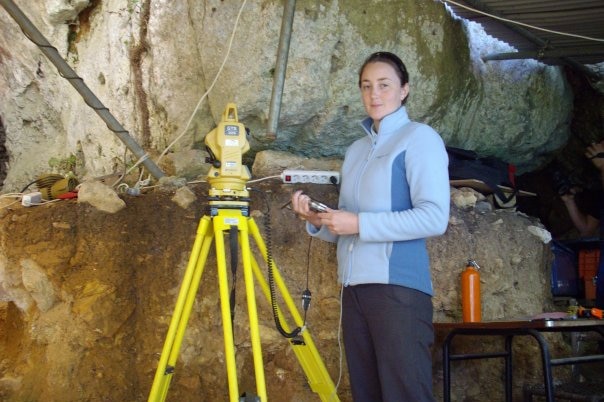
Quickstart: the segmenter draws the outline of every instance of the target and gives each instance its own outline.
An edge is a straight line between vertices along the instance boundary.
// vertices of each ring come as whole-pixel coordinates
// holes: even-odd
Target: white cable
[[[31,203],[30,206],[40,206],[45,205],[51,203],[55,203],[63,200],[59,199],[53,199],[51,200],[43,200],[42,202],[36,203]]]
[[[545,32],[566,36],[589,40],[599,42],[604,42],[604,39],[596,38],[575,34],[557,31],[539,27],[501,17],[478,10],[463,4],[457,2],[452,0],[441,0],[441,2],[453,4],[457,6],[473,12],[493,18],[502,21]]]
[[[231,36],[229,42],[226,54],[224,59],[215,77],[210,86],[207,90],[201,97],[198,102],[185,127],[182,131],[165,149],[158,158],[156,163],[158,163],[171,147],[184,136],[202,102],[209,93],[213,88],[219,77],[225,65],[230,53],[240,17],[247,1],[248,0],[244,0],[236,18]]]
[[[149,158],[149,154],[145,153],[133,166],[124,173],[113,183],[111,187],[115,186],[125,177],[140,164],[144,161]],[[143,173],[141,171],[141,175],[139,177],[139,182],[141,181]],[[137,185],[138,187],[138,182]]]
[[[124,183],[120,183],[116,188],[116,190],[120,193],[125,193],[128,189],[129,188],[128,184]]]
[[[0,198],[19,198],[24,194],[22,193],[5,193],[0,195]]]
[[[0,199],[7,198],[12,198],[16,199],[14,201],[2,206],[0,206],[0,210],[3,209],[8,208],[13,205],[21,202],[22,197],[25,193],[6,193],[0,195]]]
[[[273,176],[270,176],[247,181],[247,183],[255,183],[260,182],[265,180],[274,179],[281,179],[281,175],[277,175]]]
[[[20,198],[18,198],[14,200],[14,201],[0,207],[0,209],[10,208],[9,207],[20,202]],[[3,198],[10,198],[8,197],[0,197]]]
[[[207,183],[207,180],[201,179],[197,180],[187,182],[187,184],[194,184]]]

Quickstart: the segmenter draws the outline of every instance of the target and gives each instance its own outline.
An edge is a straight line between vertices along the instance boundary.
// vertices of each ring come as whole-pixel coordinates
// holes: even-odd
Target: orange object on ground
[[[590,300],[595,300],[596,296],[596,286],[594,278],[596,277],[600,258],[600,249],[585,249],[583,250],[579,250],[578,261],[578,266],[579,278],[584,282],[584,298]]]
[[[480,275],[478,271],[480,268],[476,262],[472,260],[469,260],[465,269],[462,273],[461,278],[462,313],[463,322],[481,322],[481,307],[480,284]]]
[[[603,310],[596,308],[587,308],[580,306],[579,306],[577,314],[578,317],[585,318],[597,318],[602,319],[603,317]]]
[[[596,283],[595,276],[591,276],[587,277],[587,276],[583,278],[584,288],[584,295],[585,299],[590,300],[595,300],[596,296]]]
[[[585,249],[579,251],[578,259],[579,269],[579,277],[582,278],[588,277],[590,278],[596,276],[598,266],[600,257],[600,249]]]

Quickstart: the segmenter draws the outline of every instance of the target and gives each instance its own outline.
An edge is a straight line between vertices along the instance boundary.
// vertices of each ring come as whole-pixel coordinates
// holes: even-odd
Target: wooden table
[[[543,319],[535,320],[514,320],[488,321],[476,323],[434,323],[435,331],[449,331],[443,343],[443,396],[445,402],[450,402],[451,374],[450,366],[452,361],[492,358],[503,358],[505,362],[505,393],[507,402],[512,402],[513,369],[512,354],[512,341],[515,336],[531,336],[538,342],[542,363],[545,394],[547,402],[554,402],[554,392],[552,376],[552,367],[557,366],[600,361],[604,361],[604,354],[597,354],[582,356],[571,356],[560,358],[551,358],[548,343],[542,332],[585,332],[594,331],[598,333],[604,338],[604,320],[590,319],[571,319],[555,320]],[[503,351],[497,352],[480,352],[465,354],[456,354],[451,351],[451,344],[454,338],[460,336],[499,336],[505,338],[505,347]]]

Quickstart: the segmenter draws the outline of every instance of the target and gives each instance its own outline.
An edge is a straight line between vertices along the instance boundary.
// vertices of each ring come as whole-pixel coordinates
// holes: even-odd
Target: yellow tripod
[[[213,240],[215,244],[226,363],[230,402],[240,402],[240,397],[236,373],[235,350],[230,312],[231,308],[229,296],[225,251],[224,233],[237,230],[240,245],[247,301],[257,396],[259,401],[266,402],[267,398],[253,278],[255,277],[267,299],[271,298],[270,289],[250,249],[249,234],[253,237],[262,256],[267,261],[267,249],[255,221],[243,212],[248,207],[243,203],[245,208],[222,207],[214,208],[211,216],[204,216],[200,221],[192,250],[181,286],[148,401],[165,401],[187,325],[207,257]],[[303,342],[289,340],[313,392],[317,393],[322,401],[339,401],[334,384],[331,379],[308,331],[302,330],[300,334]],[[276,267],[273,266],[273,279],[297,327],[303,326],[303,321]],[[282,312],[277,310],[278,316],[284,324],[283,328],[288,331]]]

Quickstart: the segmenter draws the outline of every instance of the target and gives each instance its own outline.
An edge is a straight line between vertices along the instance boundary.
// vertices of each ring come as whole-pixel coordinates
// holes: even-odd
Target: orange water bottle
[[[481,308],[480,285],[480,275],[478,271],[480,268],[474,260],[469,260],[464,271],[462,273],[461,278],[462,316],[463,322],[481,322]]]

